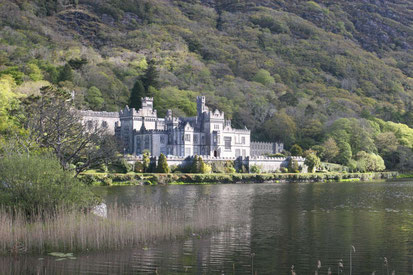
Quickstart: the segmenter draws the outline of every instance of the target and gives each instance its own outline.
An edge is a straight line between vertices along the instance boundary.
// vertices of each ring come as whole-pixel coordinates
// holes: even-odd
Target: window
[[[149,136],[145,136],[145,142],[144,147],[145,149],[149,149],[150,148],[150,144],[148,143],[150,143],[150,139]]]
[[[245,157],[246,157],[246,150],[244,148],[242,151],[242,156]]]
[[[87,126],[88,130],[92,130],[93,128],[93,124],[94,124],[92,120],[88,120],[90,121],[87,121]]]
[[[205,136],[203,136],[202,135],[201,140],[202,145],[205,145]]]
[[[160,139],[160,143],[163,144],[165,143],[165,136],[161,136]]]
[[[186,156],[190,156],[191,154],[191,148],[186,148],[185,150],[185,154]]]
[[[241,143],[244,144],[245,144],[245,140],[246,142],[245,137],[242,137],[241,139]]]
[[[230,150],[231,148],[231,137],[224,137],[225,147],[226,150]]]
[[[215,133],[213,136],[213,142],[215,146],[217,143],[217,136]]]
[[[108,123],[106,121],[102,121],[102,127],[104,128],[108,128]]]
[[[189,134],[185,134],[185,141],[191,141],[191,135]]]
[[[235,152],[235,157],[239,157],[240,155],[240,149],[236,149]]]
[[[215,130],[219,130],[220,129],[219,124],[214,124],[214,128]]]
[[[199,136],[195,135],[194,134],[193,139],[194,144],[197,144],[198,142],[198,137]]]

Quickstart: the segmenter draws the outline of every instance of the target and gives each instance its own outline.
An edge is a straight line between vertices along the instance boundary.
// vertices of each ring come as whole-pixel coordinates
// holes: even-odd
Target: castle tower
[[[208,110],[208,109],[205,104],[206,104],[205,96],[197,96],[197,112],[198,116],[202,114],[204,112]]]
[[[153,97],[143,97],[142,100],[142,108],[145,109],[151,109],[152,111],[153,107]]]

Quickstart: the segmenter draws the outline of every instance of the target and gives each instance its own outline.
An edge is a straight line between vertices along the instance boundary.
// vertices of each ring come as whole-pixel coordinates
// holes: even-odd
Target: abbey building
[[[183,157],[198,155],[222,158],[231,158],[255,156],[267,153],[277,153],[283,150],[282,144],[274,143],[252,143],[250,139],[250,130],[233,128],[230,120],[226,120],[223,113],[218,110],[211,111],[206,105],[205,96],[198,96],[197,101],[197,115],[193,117],[175,117],[170,109],[164,118],[159,118],[153,107],[153,98],[142,98],[142,109],[136,110],[127,106],[119,112],[106,112],[80,111],[85,123],[97,123],[106,128],[122,140],[125,153],[135,155],[139,155],[147,150],[154,156],[159,156],[160,154]]]

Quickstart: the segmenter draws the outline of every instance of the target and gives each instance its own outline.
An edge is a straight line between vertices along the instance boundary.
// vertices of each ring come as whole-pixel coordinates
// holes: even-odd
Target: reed
[[[16,210],[13,214],[5,209],[0,209],[0,253],[4,254],[35,253],[41,253],[57,251],[64,252],[68,251],[109,250],[143,245],[149,243],[166,240],[172,240],[194,234],[201,234],[220,229],[216,217],[216,211],[206,202],[200,202],[190,217],[185,215],[183,209],[155,206],[134,206],[129,208],[116,206],[110,207],[106,218],[99,217],[91,213],[81,213],[69,210],[61,209],[55,212],[39,216],[35,216],[28,220],[26,216]]]

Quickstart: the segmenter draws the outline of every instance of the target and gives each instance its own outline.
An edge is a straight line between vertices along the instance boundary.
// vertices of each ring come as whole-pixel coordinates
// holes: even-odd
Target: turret
[[[197,112],[198,116],[207,111],[208,111],[208,107],[206,105],[206,101],[205,96],[198,96],[197,99]]]

